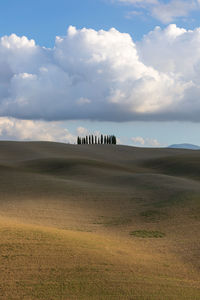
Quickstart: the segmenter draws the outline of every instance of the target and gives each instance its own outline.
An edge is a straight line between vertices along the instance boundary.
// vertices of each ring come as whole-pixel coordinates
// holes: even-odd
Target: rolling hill
[[[0,263],[1,267],[0,278],[0,299],[61,299],[65,300],[72,299],[177,299],[194,300],[200,299],[200,181],[200,153],[192,150],[174,149],[149,149],[110,145],[72,145],[44,142],[0,142]]]

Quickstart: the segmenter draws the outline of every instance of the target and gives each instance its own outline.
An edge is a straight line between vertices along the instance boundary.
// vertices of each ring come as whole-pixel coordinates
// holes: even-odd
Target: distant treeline
[[[109,135],[104,135],[98,136],[91,135],[84,137],[79,137],[78,135],[77,140],[77,144],[117,144],[117,140],[115,136],[113,135],[107,136]]]

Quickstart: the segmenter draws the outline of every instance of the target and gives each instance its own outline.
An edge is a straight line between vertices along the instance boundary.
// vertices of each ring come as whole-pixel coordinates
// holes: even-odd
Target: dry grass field
[[[97,299],[123,299],[168,300],[175,299],[200,300],[200,152],[191,150],[161,149],[144,149],[125,146],[103,145],[71,145],[43,142],[0,142],[0,300],[17,300],[42,299],[46,300]]]

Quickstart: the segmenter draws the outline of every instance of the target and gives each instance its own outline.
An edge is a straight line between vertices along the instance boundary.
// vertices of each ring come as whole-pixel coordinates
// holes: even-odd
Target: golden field
[[[149,149],[110,145],[71,145],[43,142],[0,142],[0,299],[45,299],[49,300],[92,299],[146,299],[154,300],[171,299],[200,300],[200,151],[169,149]]]

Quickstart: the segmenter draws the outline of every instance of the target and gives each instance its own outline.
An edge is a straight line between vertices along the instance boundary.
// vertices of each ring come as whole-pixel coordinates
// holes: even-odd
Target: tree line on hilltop
[[[79,137],[78,135],[77,140],[77,144],[117,144],[117,140],[115,136],[113,135],[104,135],[98,136],[91,135],[84,137]]]

